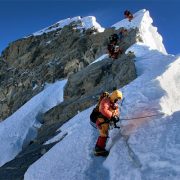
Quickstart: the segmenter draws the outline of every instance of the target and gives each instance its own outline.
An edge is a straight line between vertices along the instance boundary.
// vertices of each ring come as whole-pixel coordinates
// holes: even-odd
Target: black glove
[[[112,118],[111,116],[111,121],[115,123],[117,123],[119,121],[119,117],[117,116],[113,116]]]
[[[114,127],[115,128],[119,128],[117,129],[121,128],[115,124],[119,121],[119,117],[118,116],[114,116],[112,117],[111,118],[112,123],[113,121]]]

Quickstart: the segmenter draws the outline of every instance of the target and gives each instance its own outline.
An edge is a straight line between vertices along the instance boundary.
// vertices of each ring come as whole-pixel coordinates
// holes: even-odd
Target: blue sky
[[[123,19],[123,13],[125,9],[128,9],[134,13],[139,10],[144,8],[149,10],[150,14],[154,21],[153,24],[157,27],[160,34],[162,35],[164,44],[168,52],[172,54],[180,54],[180,1],[176,0],[83,0],[85,1],[79,0],[0,0],[0,43],[0,52],[11,42],[37,31],[54,23],[58,21],[69,17],[80,16],[85,16],[92,15],[96,17],[98,22],[104,27],[109,27],[113,24]]]

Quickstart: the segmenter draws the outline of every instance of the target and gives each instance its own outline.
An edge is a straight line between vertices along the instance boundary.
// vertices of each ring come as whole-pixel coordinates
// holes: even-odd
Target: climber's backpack
[[[128,16],[132,13],[130,11],[126,10],[125,9],[124,14],[126,16]]]
[[[116,44],[119,38],[118,34],[114,34],[116,33],[112,34],[109,38],[109,41],[110,43],[115,42]]]
[[[99,111],[99,107],[101,100],[105,97],[109,97],[109,93],[108,92],[104,92],[100,95],[99,100],[96,106],[93,110],[90,115],[90,123],[94,128],[98,128],[96,126],[96,122],[99,116],[101,116],[101,113]]]

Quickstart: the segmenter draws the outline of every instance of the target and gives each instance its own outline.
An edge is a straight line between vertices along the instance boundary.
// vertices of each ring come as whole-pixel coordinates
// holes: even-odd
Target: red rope
[[[130,120],[137,119],[150,117],[162,115],[165,115],[165,113],[159,113],[161,114],[156,114],[145,116],[132,118],[120,118],[120,120]]]

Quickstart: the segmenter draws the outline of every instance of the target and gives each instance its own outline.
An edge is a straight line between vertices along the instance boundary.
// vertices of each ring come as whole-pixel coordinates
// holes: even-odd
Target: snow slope
[[[134,28],[138,28],[140,32],[140,36],[142,39],[143,43],[150,47],[152,49],[156,49],[165,54],[167,54],[166,50],[162,42],[162,38],[160,34],[157,32],[157,28],[153,26],[152,25],[153,21],[149,14],[149,11],[148,11],[144,9],[137,12],[133,15],[134,17],[130,23],[127,19],[125,19],[111,26],[114,27],[117,29],[123,27],[127,29]]]
[[[36,137],[37,130],[41,125],[41,123],[39,122],[41,115],[53,107],[57,105],[61,102],[63,101],[63,88],[67,81],[68,80],[64,80],[56,82],[55,83],[51,85],[47,85],[43,91],[34,97],[24,105],[12,115],[2,122],[0,124],[0,166],[11,160],[21,151],[23,146],[27,145],[30,141]]]
[[[110,130],[110,138],[106,147],[111,150],[109,155],[106,159],[94,157],[92,153],[98,134],[96,130],[89,123],[89,115],[93,107],[81,112],[61,127],[61,133],[48,143],[60,140],[53,148],[37,161],[29,167],[25,175],[25,180],[30,180],[35,179],[42,180],[69,179],[74,180],[95,179],[127,180],[131,179],[135,180],[148,179],[171,179],[175,180],[180,178],[180,160],[179,156],[180,138],[179,133],[180,123],[178,117],[180,114],[180,94],[178,91],[180,83],[179,77],[180,59],[170,55],[165,55],[155,50],[150,50],[149,47],[140,44],[136,44],[128,50],[133,50],[136,55],[136,65],[138,72],[138,78],[128,85],[121,89],[123,91],[125,98],[122,109],[121,118],[141,117],[153,115],[157,115],[147,118],[142,118],[131,120],[122,120],[121,124],[122,128],[121,133],[116,129]],[[173,87],[173,91],[171,91],[171,84]],[[60,138],[66,134],[64,139]],[[166,85],[168,81],[170,84]]]
[[[71,180],[98,179],[109,180],[175,180],[180,179],[180,137],[179,133],[180,123],[179,119],[180,115],[180,94],[179,90],[180,86],[180,57],[165,54],[163,43],[160,47],[154,47],[162,40],[159,35],[151,41],[149,40],[144,43],[137,43],[130,47],[126,52],[133,51],[136,57],[135,60],[138,76],[134,81],[122,89],[125,99],[121,111],[121,131],[114,129],[110,131],[107,147],[110,151],[109,156],[105,159],[101,157],[94,157],[92,153],[98,135],[97,130],[92,127],[89,123],[89,115],[93,108],[92,107],[78,114],[68,122],[61,127],[61,133],[46,143],[51,143],[59,140],[59,142],[35,163],[31,165],[25,174],[25,180],[54,180],[58,179]],[[149,21],[147,18],[147,12],[144,10],[134,14],[143,17],[139,20]],[[149,33],[153,33],[152,29],[147,26]],[[142,37],[146,32],[141,32]],[[102,56],[99,60],[103,60]]]
[[[84,28],[85,30],[89,29],[93,27],[99,32],[103,32],[104,30],[104,28],[100,26],[100,24],[96,22],[96,18],[93,16],[89,16],[81,18],[80,16],[76,16],[78,17],[69,18],[62,20],[61,20],[54,24],[48,27],[34,33],[33,34],[34,36],[43,35],[41,34],[51,32],[64,27],[64,26],[68,25],[73,22],[78,22],[78,27],[75,28],[79,29],[83,29]]]

